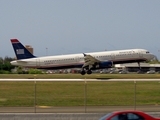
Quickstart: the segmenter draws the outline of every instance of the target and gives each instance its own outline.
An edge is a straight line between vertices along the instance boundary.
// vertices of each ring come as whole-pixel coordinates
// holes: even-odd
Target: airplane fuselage
[[[55,56],[37,57],[33,58],[16,60],[11,62],[12,65],[21,66],[23,66],[29,68],[47,69],[56,69],[73,68],[82,68],[85,62],[84,59],[84,55],[82,54],[70,54],[68,55],[59,55]],[[129,49],[127,50],[122,50],[110,51],[98,52],[86,53],[84,54],[90,55],[100,61],[110,61],[114,64],[126,63],[139,62],[145,61],[149,60],[153,58],[153,54],[149,53],[147,50],[143,49]],[[107,66],[102,66],[98,68],[100,69],[104,68]],[[110,67],[112,67],[111,65]]]

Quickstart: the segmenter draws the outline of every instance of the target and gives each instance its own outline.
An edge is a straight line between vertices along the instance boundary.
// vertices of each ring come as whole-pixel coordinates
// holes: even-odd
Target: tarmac
[[[0,113],[0,120],[98,120],[103,116],[107,114],[108,113]],[[160,113],[158,112],[148,112],[146,113],[154,117],[160,117]]]
[[[147,106],[135,106],[137,107],[131,106],[89,106],[83,107],[79,106],[75,107],[51,107],[45,106],[27,107],[0,107],[0,120],[97,120],[106,114],[112,112],[112,111],[131,110],[137,110],[144,111],[149,114],[155,117],[160,117],[160,106],[158,105],[152,106],[154,105],[149,105]]]
[[[160,105],[146,105],[144,106],[82,106],[66,107],[61,107],[45,106],[28,107],[0,107],[0,113],[106,113],[114,111],[129,110],[138,110],[148,112],[160,112]]]

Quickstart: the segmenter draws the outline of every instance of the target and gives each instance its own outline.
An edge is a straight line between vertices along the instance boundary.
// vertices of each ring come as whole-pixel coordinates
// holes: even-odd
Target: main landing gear
[[[85,75],[86,73],[83,69],[81,72],[81,75]]]
[[[87,73],[88,74],[92,74],[92,71],[90,70],[84,71],[86,70],[82,70],[81,73],[81,75],[85,75]]]

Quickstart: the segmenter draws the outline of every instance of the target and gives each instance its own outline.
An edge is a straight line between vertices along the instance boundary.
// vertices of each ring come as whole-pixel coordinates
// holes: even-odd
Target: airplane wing
[[[87,54],[83,53],[84,57],[84,61],[85,61],[84,65],[81,67],[84,68],[89,66],[89,69],[93,67],[95,65],[100,62],[100,61],[95,58],[94,57],[90,55],[85,55]]]
[[[92,72],[92,70],[94,70],[102,68],[111,68],[113,66],[113,62],[108,60],[104,61],[101,61],[90,55],[88,55],[84,53],[83,52],[84,58],[84,63],[82,67],[81,74],[84,75],[87,71],[87,74],[91,74]]]

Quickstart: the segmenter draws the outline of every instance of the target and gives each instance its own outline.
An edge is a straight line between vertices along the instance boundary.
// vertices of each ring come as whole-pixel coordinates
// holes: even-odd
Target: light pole
[[[46,57],[48,54],[48,48],[46,46]]]

